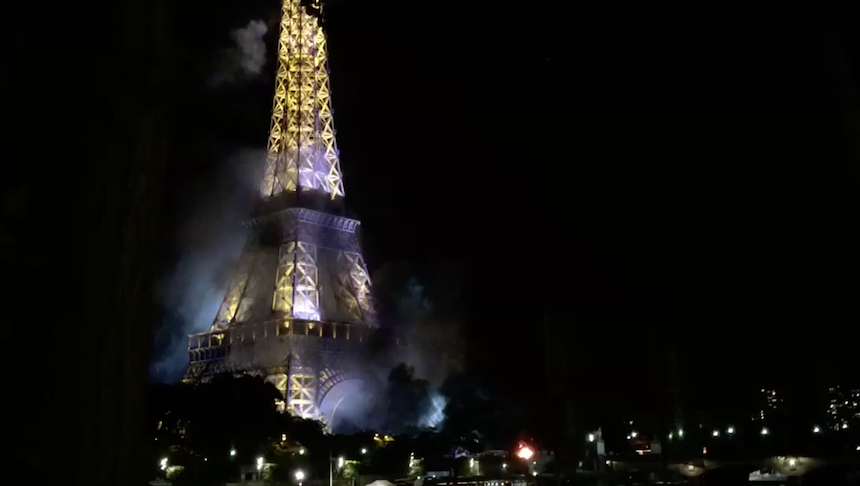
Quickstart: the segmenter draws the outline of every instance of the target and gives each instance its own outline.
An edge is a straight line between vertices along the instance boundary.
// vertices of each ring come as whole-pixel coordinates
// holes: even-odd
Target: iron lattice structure
[[[344,192],[333,126],[326,53],[326,38],[316,18],[306,13],[298,0],[283,0],[274,99],[260,205],[248,223],[250,234],[232,281],[210,331],[189,337],[189,364],[185,380],[204,380],[219,372],[252,373],[264,376],[284,394],[286,410],[306,418],[321,418],[320,405],[325,394],[354,370],[365,342],[377,324],[371,293],[371,284],[362,254],[357,233],[360,222],[342,216]]]
[[[268,145],[266,170],[261,187],[262,197],[273,196],[288,191],[297,191],[300,187],[323,191],[335,197],[344,195],[333,124],[327,64],[326,37],[316,18],[306,13],[298,1],[283,0],[281,17],[276,81]]]

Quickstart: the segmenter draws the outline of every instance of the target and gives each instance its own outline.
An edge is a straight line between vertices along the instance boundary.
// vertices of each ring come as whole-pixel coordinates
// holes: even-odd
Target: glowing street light
[[[261,457],[257,457],[256,462],[256,467],[258,471],[262,469],[264,461],[264,459],[261,455]]]
[[[765,436],[769,434],[769,430],[765,427],[763,427],[760,432],[762,436]]]
[[[843,423],[841,427],[842,430],[846,430],[848,428],[848,424],[847,423]]]
[[[735,430],[734,427],[731,426],[727,428],[727,434],[731,435],[734,434]]]
[[[339,469],[343,468],[345,462],[344,457],[340,456],[338,459],[338,467]]]
[[[715,430],[717,429],[713,430],[712,435],[714,437],[719,437],[720,434],[719,430]]]
[[[634,430],[635,431],[632,431],[630,435],[632,438],[636,438],[638,436],[638,432]]]
[[[814,426],[813,429],[813,433],[815,434],[819,434],[820,432],[821,431],[819,426]]]
[[[229,453],[230,456],[232,457],[236,456],[236,451],[235,449],[231,449]]]
[[[533,471],[532,474],[535,478],[538,474],[538,472],[537,471]]]
[[[167,468],[168,460],[169,459],[165,457],[161,459],[159,463],[160,465],[160,469],[163,471]]]
[[[299,454],[302,455],[304,455],[306,451],[305,448],[300,448],[299,450]]]
[[[295,479],[300,482],[304,480],[305,478],[305,473],[301,470],[297,470],[294,474]]]
[[[595,440],[595,436],[593,433],[589,433],[587,437],[588,442],[594,442]]]
[[[363,455],[367,453],[367,449],[366,448],[362,448],[360,452],[361,452],[362,456]]]
[[[683,429],[679,429],[678,432],[678,434],[679,438],[683,438],[684,433]]]
[[[674,435],[673,432],[669,432],[668,437],[670,440],[673,439]]]
[[[503,469],[506,469],[507,468],[507,464],[505,463],[503,463],[502,466]]]
[[[797,460],[794,458],[790,458],[788,462],[790,468],[795,468],[797,464]]]

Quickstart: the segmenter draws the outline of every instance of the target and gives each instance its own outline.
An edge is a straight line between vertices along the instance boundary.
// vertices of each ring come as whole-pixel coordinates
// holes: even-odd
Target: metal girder
[[[247,224],[252,232],[210,332],[189,336],[189,363],[185,381],[206,381],[218,373],[248,373],[264,377],[284,395],[278,406],[300,417],[319,419],[319,403],[328,391],[347,376],[345,366],[332,356],[353,356],[377,323],[372,300],[371,283],[356,233],[359,221],[305,207],[292,197],[273,198],[284,192],[316,191],[336,198],[345,196],[332,117],[325,35],[316,17],[306,14],[300,0],[282,0],[274,99],[267,143],[266,168],[259,188],[266,207]]]
[[[266,171],[260,188],[263,197],[273,196],[285,191],[296,191],[300,188],[326,192],[333,198],[344,195],[332,117],[327,59],[326,38],[317,18],[306,13],[298,0],[284,0],[282,6],[274,98],[268,142]]]

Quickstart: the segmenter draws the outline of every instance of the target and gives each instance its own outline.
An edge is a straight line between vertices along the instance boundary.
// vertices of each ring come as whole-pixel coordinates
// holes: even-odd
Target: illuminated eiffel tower
[[[190,336],[187,380],[205,380],[217,373],[254,373],[265,377],[284,394],[286,411],[307,418],[331,419],[334,410],[321,410],[322,401],[334,386],[350,377],[362,345],[377,325],[371,294],[371,285],[361,251],[358,235],[359,221],[342,216],[344,192],[333,125],[327,65],[326,38],[317,18],[307,13],[298,0],[283,0],[278,47],[278,64],[265,171],[260,188],[261,199],[248,224],[251,234],[210,332]]]

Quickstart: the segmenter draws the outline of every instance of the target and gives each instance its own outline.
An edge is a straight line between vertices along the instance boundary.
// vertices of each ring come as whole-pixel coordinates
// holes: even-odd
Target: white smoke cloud
[[[155,380],[171,382],[181,378],[187,364],[187,335],[206,331],[211,326],[232,277],[235,263],[240,256],[247,234],[241,223],[250,214],[265,153],[261,150],[244,149],[233,152],[220,172],[200,180],[186,192],[177,243],[181,251],[177,263],[162,278],[158,285],[156,299],[163,313],[161,326],[155,338],[156,355],[151,367],[151,375]]]
[[[261,20],[250,20],[246,26],[231,31],[231,35],[236,45],[221,52],[218,69],[209,81],[212,86],[234,83],[238,81],[252,79],[261,74],[266,61],[266,49],[264,37],[268,29],[265,23]]]

